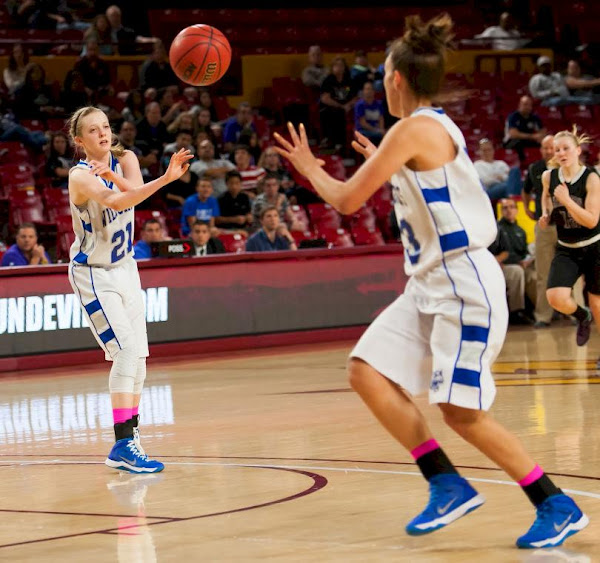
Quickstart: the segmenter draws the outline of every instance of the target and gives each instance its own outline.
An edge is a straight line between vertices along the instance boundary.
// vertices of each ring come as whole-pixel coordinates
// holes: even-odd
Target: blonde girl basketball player
[[[447,45],[451,36],[452,21],[445,14],[423,24],[418,16],[408,17],[405,35],[394,43],[385,62],[385,88],[390,114],[402,118],[389,131],[377,149],[360,133],[352,145],[368,159],[346,183],[333,179],[321,167],[309,148],[303,125],[298,133],[290,123],[291,143],[278,135],[279,153],[290,160],[299,172],[307,176],[322,198],[344,214],[355,212],[390,176],[394,187],[395,206],[405,250],[405,270],[411,277],[403,294],[381,314],[363,335],[349,357],[349,381],[383,426],[411,453],[430,486],[430,500],[424,511],[407,524],[406,531],[413,536],[435,531],[480,506],[485,500],[458,472],[435,439],[411,396],[428,389],[430,402],[439,405],[447,425],[504,469],[521,486],[537,510],[537,517],[529,531],[517,540],[518,547],[530,548],[560,545],[567,537],[586,527],[588,520],[575,503],[558,489],[526,452],[518,439],[487,414],[496,393],[490,367],[503,345],[507,326],[507,309],[504,280],[498,264],[486,249],[496,237],[496,224],[491,207],[467,152],[463,134],[443,111],[430,105],[443,79]]]
[[[76,111],[70,119],[70,134],[76,146],[85,156],[69,172],[69,192],[73,226],[76,238],[70,250],[69,278],[75,294],[79,299],[92,331],[107,359],[112,361],[109,379],[116,441],[105,462],[110,467],[137,473],[149,473],[161,471],[164,467],[162,463],[148,458],[141,447],[137,430],[138,420],[138,408],[146,372],[146,360],[148,348],[144,309],[139,275],[133,255],[134,206],[149,197],[159,189],[184,174],[192,157],[189,151],[181,150],[173,155],[165,175],[144,185],[137,159],[134,154],[115,143],[107,116],[97,108],[85,107]]]
[[[598,326],[600,321],[600,179],[594,170],[580,163],[581,145],[591,140],[586,135],[578,135],[575,126],[572,131],[561,131],[554,136],[554,153],[553,162],[559,167],[543,173],[542,215],[539,227],[546,228],[551,222],[557,225],[558,242],[555,256],[552,262],[548,279],[547,292],[548,301],[552,307],[562,313],[575,316],[578,323],[576,339],[578,347],[585,345],[590,337],[592,316],[587,308],[579,306],[571,295],[571,290],[579,276],[583,275],[591,309]]]

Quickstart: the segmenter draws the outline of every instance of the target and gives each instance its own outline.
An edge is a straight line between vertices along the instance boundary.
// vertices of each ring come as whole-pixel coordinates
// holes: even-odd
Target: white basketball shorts
[[[351,353],[351,357],[359,358],[414,396],[429,389],[429,403],[448,403],[469,409],[488,410],[492,404],[496,393],[491,367],[502,347],[506,333],[508,321],[505,281],[497,260],[485,249],[478,249],[447,258],[435,269],[410,279],[403,294],[380,314],[365,332]]]
[[[141,292],[141,284],[136,262],[131,256],[124,259],[122,264],[110,268],[92,267],[71,262],[69,269],[69,279],[75,294],[79,299],[93,334],[99,344],[104,351],[107,360],[113,360],[118,351],[127,346],[137,346],[139,358],[149,356],[144,304]]]

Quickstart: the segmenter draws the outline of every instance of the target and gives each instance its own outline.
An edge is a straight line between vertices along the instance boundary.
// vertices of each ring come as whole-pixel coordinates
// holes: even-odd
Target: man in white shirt
[[[510,168],[506,162],[494,159],[494,147],[492,142],[485,138],[480,140],[479,145],[479,151],[480,159],[474,162],[475,167],[482,183],[491,200],[496,200],[516,195],[521,193],[521,176],[519,167]]]
[[[512,50],[524,47],[531,40],[521,37],[520,33],[516,28],[512,17],[507,11],[501,14],[498,26],[491,26],[487,28],[480,34],[475,36],[475,39],[491,39],[492,47],[495,50]]]
[[[550,58],[546,56],[540,56],[537,61],[538,73],[532,76],[529,82],[529,89],[532,96],[535,99],[541,100],[543,106],[556,106],[568,104],[588,104],[592,102],[587,96],[574,96],[570,94],[564,76],[557,72],[552,72],[552,62]]]
[[[235,169],[234,164],[228,160],[224,159],[215,159],[215,151],[213,143],[209,140],[204,139],[198,146],[198,160],[192,163],[189,169],[199,177],[209,176],[212,180],[214,197],[218,198],[227,191],[227,186],[225,180],[225,176],[228,171]]]

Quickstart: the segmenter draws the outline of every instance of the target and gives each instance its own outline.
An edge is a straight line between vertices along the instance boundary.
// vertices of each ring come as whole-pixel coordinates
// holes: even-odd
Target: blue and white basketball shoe
[[[117,441],[114,445],[105,462],[106,465],[112,468],[119,469],[135,473],[156,473],[164,470],[164,464],[158,461],[149,459],[146,455],[140,452],[133,438],[126,438]]]
[[[558,494],[549,497],[537,507],[537,514],[536,519],[526,534],[517,539],[516,545],[520,548],[538,548],[559,546],[570,536],[585,528],[589,523],[589,519],[571,498],[563,494]]]
[[[438,530],[479,507],[485,502],[485,498],[476,491],[464,478],[457,474],[441,474],[433,477],[429,480],[430,494],[429,502],[424,511],[412,520],[406,527],[406,532],[410,535],[422,535]]]

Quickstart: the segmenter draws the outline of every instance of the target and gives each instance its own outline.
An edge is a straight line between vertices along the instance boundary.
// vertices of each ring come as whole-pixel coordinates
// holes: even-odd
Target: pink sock
[[[113,419],[115,424],[124,422],[132,418],[132,408],[119,408],[117,409],[113,409]]]
[[[133,408],[131,414],[133,416],[137,416],[139,413],[139,405],[134,407]]]
[[[411,454],[415,460],[428,453],[436,449],[441,448],[435,439],[430,439],[417,447],[411,451]]]
[[[527,486],[538,480],[544,474],[542,469],[537,464],[532,471],[524,478],[517,483],[523,487]]]

